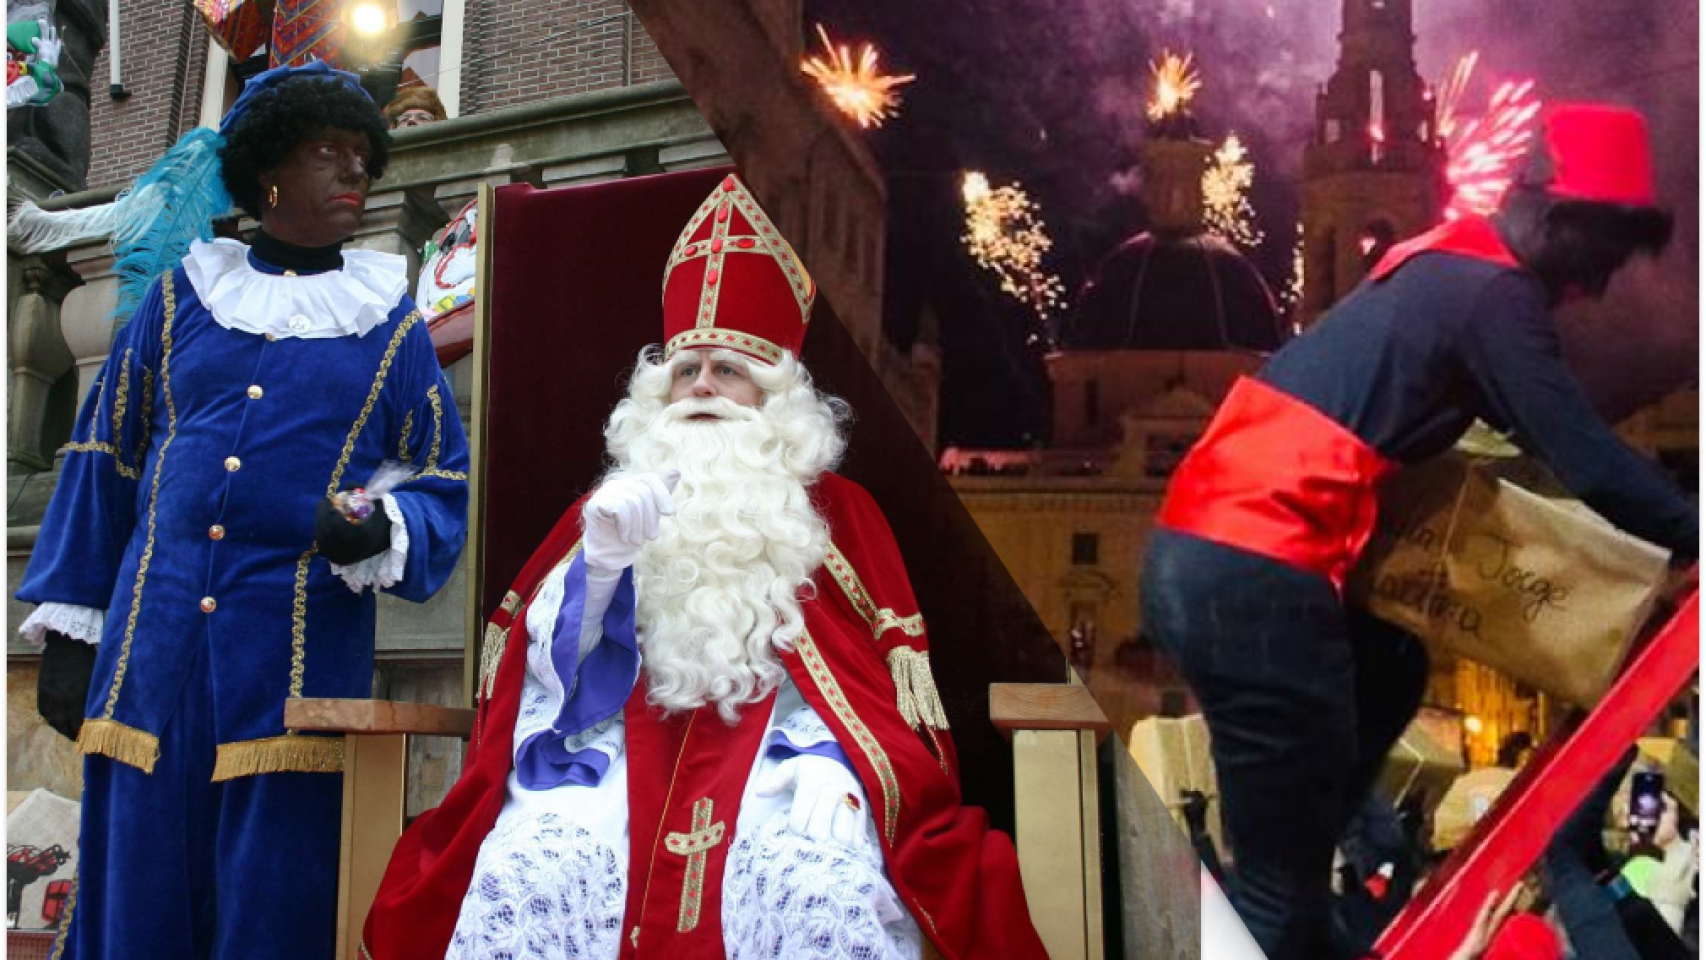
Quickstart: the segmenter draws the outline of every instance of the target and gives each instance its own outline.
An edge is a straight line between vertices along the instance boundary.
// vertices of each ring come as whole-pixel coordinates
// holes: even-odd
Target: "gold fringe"
[[[160,755],[158,738],[154,735],[108,718],[86,719],[77,738],[76,749],[84,755],[101,755],[137,768],[150,775]]]
[[[244,776],[278,772],[310,772],[333,773],[342,772],[344,765],[344,740],[340,737],[322,737],[287,734],[283,736],[221,744],[217,747],[217,759],[212,781],[221,782]]]
[[[930,668],[927,654],[909,647],[897,646],[889,652],[887,659],[897,691],[897,706],[908,726],[947,731],[948,724]]]

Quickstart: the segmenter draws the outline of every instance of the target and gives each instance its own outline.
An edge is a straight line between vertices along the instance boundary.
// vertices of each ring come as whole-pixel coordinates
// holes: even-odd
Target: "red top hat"
[[[1652,160],[1646,122],[1641,114],[1631,109],[1601,104],[1556,104],[1546,113],[1542,141],[1551,167],[1551,180],[1543,185],[1554,195],[1568,199],[1652,207],[1656,200]]]
[[[815,295],[815,286],[794,252],[741,181],[731,173],[700,206],[678,238],[666,267],[663,291],[665,358],[686,347],[717,347],[731,349],[772,364],[780,360],[784,350],[798,355]]]

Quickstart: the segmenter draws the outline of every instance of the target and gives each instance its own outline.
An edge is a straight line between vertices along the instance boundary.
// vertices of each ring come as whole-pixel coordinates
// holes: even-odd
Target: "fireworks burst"
[[[850,46],[834,44],[821,24],[816,29],[822,42],[823,54],[806,58],[802,64],[802,71],[817,82],[838,109],[864,128],[880,127],[884,120],[894,116],[900,101],[895,89],[914,80],[916,75],[884,75],[878,71],[878,50],[869,43],[861,44],[856,56]]]
[[[1201,87],[1201,80],[1192,63],[1192,55],[1188,53],[1182,56],[1163,50],[1161,60],[1151,62],[1152,84],[1151,96],[1146,106],[1146,114],[1151,121],[1157,122],[1183,111]]]
[[[1487,215],[1495,211],[1527,152],[1534,133],[1533,122],[1543,105],[1534,93],[1534,80],[1508,81],[1499,84],[1481,117],[1465,120],[1461,115],[1461,100],[1478,58],[1474,52],[1459,60],[1441,98],[1435,123],[1447,153],[1446,176],[1453,192],[1444,215],[1450,221],[1466,215]]]
[[[1247,250],[1256,248],[1263,241],[1263,232],[1255,225],[1255,212],[1247,196],[1253,183],[1254,168],[1243,145],[1235,134],[1230,134],[1214,153],[1212,162],[1203,172],[1201,186],[1204,204],[1204,225],[1206,229]]]
[[[991,187],[986,175],[969,170],[961,181],[966,213],[964,241],[968,250],[981,266],[997,275],[1002,291],[1028,306],[1040,321],[1045,321],[1060,305],[1065,292],[1061,281],[1043,267],[1043,257],[1053,245],[1038,215],[1038,208],[1017,184]]]

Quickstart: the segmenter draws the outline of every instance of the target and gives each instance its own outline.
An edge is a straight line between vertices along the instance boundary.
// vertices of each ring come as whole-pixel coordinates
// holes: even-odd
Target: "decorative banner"
[[[272,26],[269,67],[301,66],[313,60],[321,60],[337,68],[344,41],[345,26],[342,16],[343,0],[278,0]]]
[[[270,39],[274,16],[274,0],[192,0],[192,5],[201,14],[213,38],[237,61],[244,61],[255,55]]]

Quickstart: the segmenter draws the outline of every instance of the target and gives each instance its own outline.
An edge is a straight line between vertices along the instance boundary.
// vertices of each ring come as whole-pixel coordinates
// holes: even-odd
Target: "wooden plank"
[[[1510,889],[1534,863],[1554,834],[1601,778],[1695,676],[1699,662],[1699,599],[1696,591],[1623,672],[1604,698],[1572,732],[1550,740],[1501,795],[1500,799],[1379,939],[1378,949],[1388,960],[1433,960],[1453,954],[1489,896]]]
[[[407,740],[406,735],[348,736],[346,741],[338,898],[337,960],[356,960],[361,957],[360,942],[364,922],[403,827],[406,772]]]
[[[990,685],[990,716],[992,724],[1009,736],[1017,730],[1093,731],[1099,740],[1112,731],[1112,725],[1086,687],[1067,684],[1029,684],[997,683]]]
[[[1016,836],[1022,879],[1034,926],[1052,960],[1090,960],[1086,931],[1085,865],[1081,799],[1074,787],[1080,778],[1079,733],[1068,730],[1018,730],[1014,733]]]
[[[284,726],[289,730],[354,734],[408,734],[430,736],[451,736],[466,739],[471,733],[476,715],[474,710],[417,703],[365,699],[311,698],[291,698],[285,702]]]
[[[1089,731],[1080,731],[1076,734],[1079,750],[1079,772],[1081,807],[1081,831],[1086,949],[1089,960],[1102,960],[1105,956],[1101,845],[1101,815],[1099,791],[1099,769],[1097,761],[1097,735]]]

